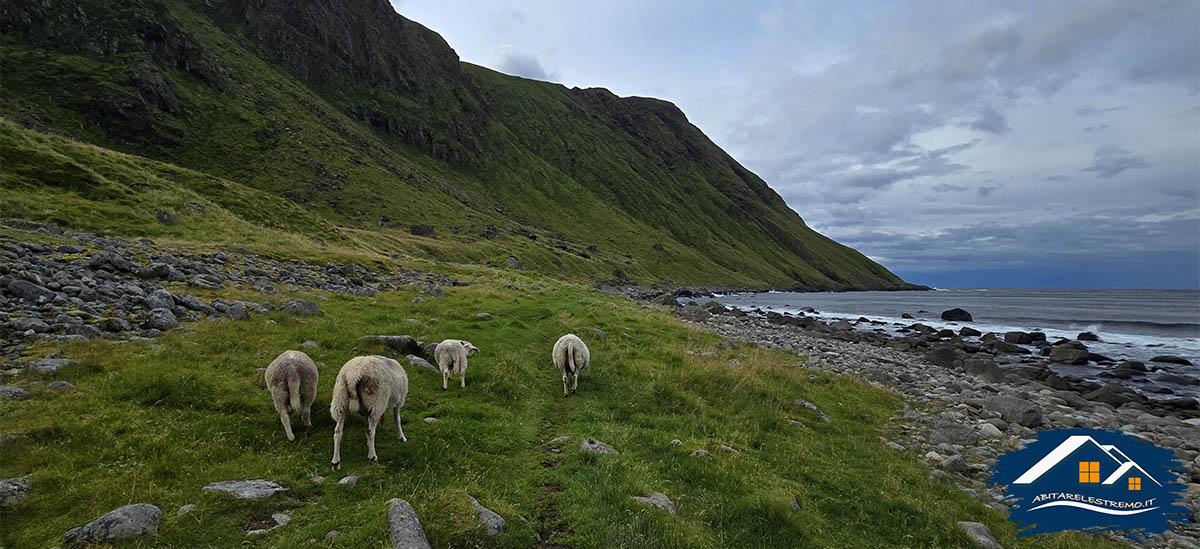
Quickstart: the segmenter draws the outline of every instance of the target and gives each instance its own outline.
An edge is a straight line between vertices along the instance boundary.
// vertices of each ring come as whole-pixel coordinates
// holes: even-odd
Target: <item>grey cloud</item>
[[[1092,126],[1087,126],[1083,128],[1083,131],[1087,133],[1094,133],[1104,131],[1110,129],[1112,126],[1106,123]]]
[[[1095,107],[1090,105],[1085,105],[1076,109],[1075,112],[1078,116],[1084,117],[1097,116],[1112,112],[1123,110],[1124,106],[1117,106],[1102,108]]]
[[[492,54],[493,61],[491,65],[498,71],[508,74],[537,80],[550,81],[557,80],[559,76],[556,71],[549,71],[544,68],[534,54],[520,50],[509,44],[493,47]]]
[[[990,104],[982,108],[978,118],[969,124],[969,128],[996,134],[1007,132],[1009,127],[1005,116],[998,111]]]
[[[947,184],[940,184],[931,188],[937,192],[941,193],[950,192],[959,192],[968,190],[966,186]]]
[[[1125,149],[1114,145],[1106,145],[1096,149],[1094,153],[1094,160],[1092,165],[1081,170],[1096,172],[1099,178],[1111,178],[1127,170],[1132,169],[1147,168],[1149,164],[1144,159]]]
[[[1051,182],[1062,182],[1069,181],[1071,178],[1065,175],[1051,175],[1040,178],[1042,181]]]
[[[982,186],[977,189],[977,195],[982,198],[985,198],[991,195],[997,188],[996,186]]]

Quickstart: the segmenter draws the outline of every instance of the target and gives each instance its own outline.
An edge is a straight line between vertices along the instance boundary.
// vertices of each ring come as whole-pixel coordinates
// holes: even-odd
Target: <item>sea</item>
[[[805,315],[825,320],[846,319],[852,322],[861,317],[883,324],[858,323],[856,329],[866,331],[881,330],[894,334],[898,328],[920,322],[936,328],[970,326],[982,332],[1039,331],[1046,333],[1051,342],[1059,338],[1075,339],[1082,332],[1091,332],[1100,338],[1100,342],[1083,342],[1091,351],[1118,360],[1138,360],[1160,370],[1146,377],[1117,381],[1145,392],[1161,387],[1170,388],[1177,395],[1200,397],[1200,385],[1160,382],[1156,378],[1166,372],[1200,379],[1200,290],[1020,289],[941,289],[932,291],[796,292],[767,292],[718,295],[713,298],[726,305],[743,309],[795,313],[810,307],[818,312]],[[1115,381],[1095,377],[1101,372],[1112,367],[1090,363],[1084,366],[1051,365],[1056,372],[1101,381]],[[940,319],[941,312],[955,307],[964,309],[972,315],[973,322],[948,322]],[[1150,362],[1151,358],[1162,355],[1179,356],[1192,362],[1194,367]],[[912,319],[901,318],[904,313],[912,315]]]

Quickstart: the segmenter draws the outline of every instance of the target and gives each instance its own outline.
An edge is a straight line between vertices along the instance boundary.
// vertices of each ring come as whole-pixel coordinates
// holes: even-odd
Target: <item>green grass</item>
[[[434,547],[530,547],[539,531],[551,543],[574,547],[798,547],[967,546],[954,522],[969,519],[987,523],[1003,544],[1013,541],[1016,532],[1001,516],[950,486],[928,481],[928,469],[911,455],[887,450],[863,414],[889,418],[902,403],[898,397],[850,379],[804,369],[802,357],[749,347],[723,351],[714,335],[684,326],[663,312],[574,286],[492,272],[488,282],[448,289],[449,296],[412,304],[409,292],[386,292],[370,298],[329,295],[320,318],[268,314],[237,322],[202,322],[157,340],[126,343],[96,340],[65,345],[64,354],[83,363],[56,376],[76,384],[73,392],[52,393],[43,386],[52,379],[19,377],[6,381],[30,390],[33,400],[0,403],[0,426],[21,438],[5,445],[0,477],[30,475],[33,489],[28,501],[5,512],[0,534],[6,547],[53,546],[64,532],[123,504],[148,501],[164,508],[159,534],[131,545],[164,547],[317,546],[328,530],[340,530],[339,547],[387,547],[385,503],[395,496],[412,502]],[[332,422],[326,410],[337,368],[356,353],[357,336],[411,333],[424,340],[467,338],[482,350],[470,360],[467,388],[441,392],[439,375],[407,367],[411,390],[402,413],[409,442],[399,443],[390,420],[377,432],[378,464],[366,463],[365,424],[353,417],[346,430],[341,473],[330,472]],[[307,350],[321,373],[312,429],[298,428],[296,442],[287,442],[256,368],[310,338],[321,345]],[[588,342],[593,358],[576,395],[565,399],[548,354],[557,336],[574,331]],[[250,502],[199,490],[210,481],[268,478],[289,487],[291,495]],[[506,534],[489,539],[465,497],[469,493],[509,521]],[[294,521],[261,537],[245,540],[244,529],[274,512],[288,512]],[[677,517],[643,507],[629,497],[666,492],[680,509]],[[581,454],[579,439],[589,435],[618,448],[620,456]],[[1046,547],[1095,547],[1099,538],[1064,534]],[[792,403],[797,397],[813,401],[834,420],[828,425]],[[503,291],[501,284],[533,280],[546,286],[542,291]],[[561,454],[550,453],[544,442],[561,435],[574,437]],[[711,462],[687,456],[695,448],[706,448],[716,459]],[[360,475],[357,486],[336,485],[341,475]],[[204,297],[255,297],[231,289]],[[189,502],[200,510],[180,518],[174,511]],[[609,337],[603,344],[586,327],[603,329]],[[696,350],[715,350],[720,358],[698,357]],[[479,310],[496,315],[491,321],[476,318]],[[789,508],[793,496],[802,503],[798,513]],[[808,428],[793,427],[787,419],[803,420]],[[35,355],[53,348],[40,343]],[[313,474],[329,477],[315,485]]]

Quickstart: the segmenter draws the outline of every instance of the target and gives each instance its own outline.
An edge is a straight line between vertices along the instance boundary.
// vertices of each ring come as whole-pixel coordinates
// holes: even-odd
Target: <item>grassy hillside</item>
[[[865,414],[887,419],[901,404],[897,397],[849,379],[804,369],[802,357],[753,348],[721,349],[715,336],[683,326],[665,313],[540,277],[493,275],[494,281],[449,290],[448,297],[412,304],[409,291],[383,292],[372,298],[329,295],[321,318],[272,313],[237,322],[203,322],[153,341],[88,341],[62,346],[63,353],[83,363],[54,377],[74,384],[75,390],[60,394],[44,388],[52,378],[19,377],[10,381],[33,393],[29,401],[0,402],[0,424],[17,440],[5,442],[0,477],[30,475],[33,493],[19,508],[6,510],[0,532],[5,547],[54,546],[64,531],[126,503],[151,502],[165,510],[159,533],[136,546],[179,547],[213,546],[312,547],[334,528],[342,532],[337,547],[386,547],[385,502],[396,496],[412,502],[434,547],[541,547],[797,547],[968,546],[955,521],[976,520],[986,523],[1004,544],[1015,540],[1014,528],[997,513],[948,484],[932,481],[915,456],[886,449]],[[341,473],[329,471],[332,424],[326,408],[337,368],[354,353],[357,336],[376,333],[408,333],[426,340],[461,336],[482,349],[470,362],[467,387],[441,392],[439,375],[408,367],[411,390],[402,413],[409,442],[397,442],[390,419],[377,434],[378,463],[366,463],[363,421],[355,416],[346,429]],[[304,348],[321,366],[313,429],[298,428],[296,442],[287,442],[257,371],[281,351],[312,339],[319,347]],[[578,332],[592,348],[593,364],[582,376],[578,395],[564,399],[548,353],[556,337]],[[291,491],[259,502],[200,491],[211,481],[270,478]],[[468,493],[507,519],[508,529],[500,538],[488,538],[467,500]],[[629,498],[663,491],[678,505],[678,516],[642,507]],[[248,540],[244,532],[275,512],[289,513],[292,523]],[[579,451],[580,437],[594,437],[615,447],[620,455],[597,456]],[[1044,547],[1094,547],[1098,538],[1063,534]],[[799,397],[813,401],[833,418],[828,425],[792,402]],[[198,296],[263,300],[260,296],[229,290]],[[541,291],[502,289],[508,283],[541,283]],[[561,435],[573,438],[555,454],[547,442]],[[688,457],[696,447],[708,450],[714,461]],[[178,518],[174,510],[193,502],[199,510]],[[337,485],[344,474],[361,477],[356,486]],[[606,343],[592,334],[589,326],[606,331]],[[39,356],[52,348],[43,342],[31,350]],[[482,321],[475,313],[486,310],[495,318]]]
[[[393,13],[387,2],[375,0],[317,3],[227,1],[210,8],[200,1],[142,0],[131,2],[14,0],[0,5],[0,64],[3,68],[0,114],[24,128],[64,135],[106,148],[153,159],[287,199],[310,217],[347,228],[379,248],[462,262],[500,264],[511,254],[533,269],[571,279],[608,280],[624,275],[643,284],[666,282],[788,287],[896,287],[904,284],[883,267],[809,229],[767,185],[718,149],[670,103],[640,98],[617,98],[604,90],[580,90],[503,75],[462,63],[438,35]],[[433,226],[434,235],[412,236],[413,225]],[[50,191],[56,182],[39,180]]]

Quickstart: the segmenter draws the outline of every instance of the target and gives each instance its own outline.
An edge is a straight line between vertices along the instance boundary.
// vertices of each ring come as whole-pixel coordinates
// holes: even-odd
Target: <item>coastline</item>
[[[969,352],[949,342],[917,348],[904,341],[881,334],[835,330],[819,321],[775,314],[770,318],[757,318],[715,302],[691,303],[671,307],[684,321],[704,327],[728,339],[808,357],[797,361],[798,367],[835,372],[902,395],[907,400],[903,413],[880,423],[881,441],[895,451],[914,452],[933,468],[930,477],[949,483],[1001,512],[1008,513],[1003,487],[987,483],[998,456],[1021,447],[1021,438],[1042,430],[1076,428],[1120,430],[1175,452],[1182,465],[1178,481],[1187,485],[1185,500],[1192,521],[1176,523],[1173,530],[1145,542],[1144,547],[1174,547],[1200,543],[1200,404],[1193,398],[1180,398],[1174,402],[1152,401],[1112,382],[1105,385],[1059,377],[1041,363],[1012,358],[997,360],[982,348]]]

